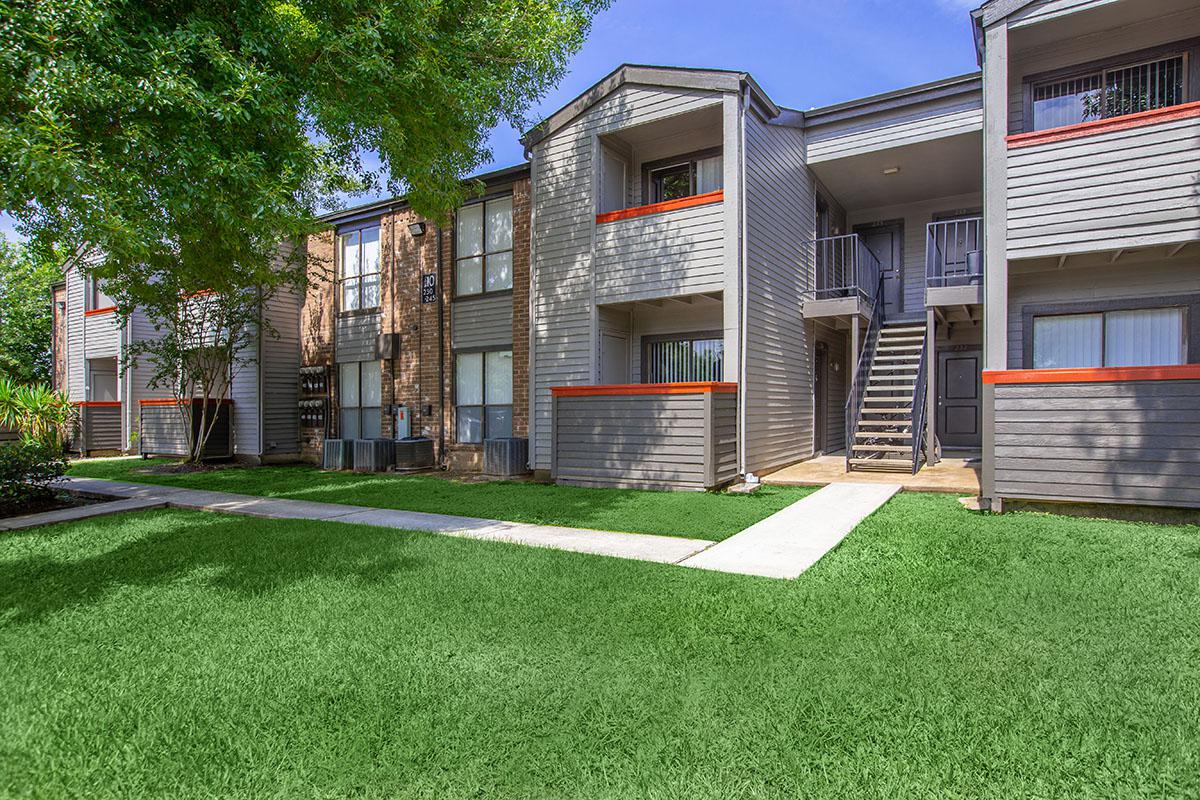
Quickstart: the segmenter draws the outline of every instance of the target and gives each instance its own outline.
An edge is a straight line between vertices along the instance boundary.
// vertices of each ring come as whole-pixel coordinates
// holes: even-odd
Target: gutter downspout
[[[535,317],[536,277],[535,227],[537,218],[536,167],[535,154],[526,146],[524,155],[530,164],[530,178],[529,203],[530,211],[528,252],[529,262],[529,275],[527,325],[527,347],[528,355],[526,396],[528,404],[528,434],[529,440],[527,469],[536,470],[536,413],[537,391],[535,363],[536,359]]]
[[[738,445],[738,473],[747,477],[747,443],[746,427],[748,396],[748,370],[747,366],[748,346],[747,338],[748,300],[748,271],[747,248],[745,232],[746,224],[745,176],[746,170],[745,147],[745,122],[750,91],[749,85],[745,81],[739,98],[738,145],[738,179],[739,225],[738,229],[740,264],[738,289],[740,300],[739,341]]]
[[[445,379],[445,305],[444,301],[446,288],[444,284],[443,228],[439,225],[436,229],[437,241],[436,263],[437,267],[438,315],[439,416],[439,469],[446,469],[448,462],[446,452],[446,429],[447,425]]]

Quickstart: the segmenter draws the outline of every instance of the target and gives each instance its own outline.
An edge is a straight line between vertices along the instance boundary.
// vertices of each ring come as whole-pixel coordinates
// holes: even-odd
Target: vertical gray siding
[[[609,303],[717,291],[724,287],[724,210],[721,202],[605,223],[597,225],[595,262],[597,303]]]
[[[338,363],[376,360],[377,356],[378,337],[381,332],[381,318],[378,313],[342,315],[336,319],[335,345],[336,350],[335,359]]]
[[[804,138],[799,129],[765,124],[752,111],[745,114],[745,203],[746,295],[744,386],[745,419],[744,444],[747,471],[762,471],[812,455],[812,411],[811,348],[801,311],[801,294],[811,282],[811,265],[803,269],[800,261],[801,243],[814,235],[815,197],[813,182],[804,163]]]
[[[594,355],[595,301],[593,279],[593,237],[595,233],[594,168],[595,136],[633,124],[657,120],[721,102],[721,93],[713,91],[666,89],[626,84],[591,107],[567,125],[534,147],[533,176],[535,215],[532,233],[533,252],[532,321],[533,342],[532,459],[535,469],[549,469],[551,458],[551,386],[589,383],[595,380]]]
[[[1200,381],[1151,381],[1143,382],[1022,385],[995,386],[996,408],[996,492],[1000,497],[1066,501],[1121,503],[1200,508]]]
[[[685,394],[554,397],[554,478],[560,483],[587,486],[691,490],[710,488],[736,478],[736,394]]]
[[[487,348],[512,345],[513,340],[513,300],[510,292],[486,297],[458,299],[451,304],[451,344],[454,349]]]
[[[1200,118],[1158,123],[1063,141],[1010,149],[1008,156],[1008,252],[1010,260],[1200,240],[1200,204],[1197,200],[1197,188],[1200,184]]]

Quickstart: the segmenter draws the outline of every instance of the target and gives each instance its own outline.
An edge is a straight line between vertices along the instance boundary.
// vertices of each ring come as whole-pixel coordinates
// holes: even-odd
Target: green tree
[[[608,0],[162,0],[0,0],[0,206],[18,219],[31,236],[73,246],[87,242],[104,255],[93,271],[116,282],[133,263],[162,263],[195,290],[271,282],[272,257],[279,241],[311,232],[315,211],[339,193],[385,188],[407,194],[416,209],[441,216],[463,198],[462,177],[490,159],[486,132],[504,120],[523,126],[523,112],[562,76],[568,57],[582,44],[592,17]],[[383,165],[376,172],[364,168],[364,158],[374,151]]]
[[[10,242],[0,235],[0,375],[21,384],[46,383],[52,379],[52,321],[51,286],[62,278],[58,262],[52,255],[45,255],[22,244]]]

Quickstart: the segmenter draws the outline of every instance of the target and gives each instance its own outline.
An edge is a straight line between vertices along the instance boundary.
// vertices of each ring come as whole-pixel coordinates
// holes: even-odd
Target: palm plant
[[[8,377],[0,377],[0,427],[15,431],[27,442],[36,442],[59,447],[66,431],[73,418],[75,408],[64,395],[42,384],[19,386]]]

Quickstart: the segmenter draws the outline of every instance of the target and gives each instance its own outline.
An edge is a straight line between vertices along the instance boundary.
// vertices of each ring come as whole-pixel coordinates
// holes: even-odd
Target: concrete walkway
[[[598,555],[695,567],[709,570],[776,578],[796,578],[836,545],[859,523],[901,489],[898,485],[836,484],[822,489],[723,542],[507,522],[455,516],[295,500],[280,499],[86,478],[65,478],[62,484],[72,490],[117,496],[132,502],[275,519],[306,519],[421,531],[491,541],[498,541]]]
[[[682,561],[681,565],[710,570],[787,579],[796,578],[842,541],[859,523],[901,490],[899,484],[839,483],[827,486],[734,536]]]
[[[652,535],[624,533],[507,522],[464,517],[306,501],[257,497],[227,493],[84,478],[65,478],[63,486],[74,490],[152,501],[178,508],[236,514],[272,519],[304,519],[366,525],[404,530],[416,530],[483,540],[498,541],[591,554],[662,563],[677,563],[713,545],[711,541]]]
[[[60,523],[77,521],[128,512],[164,508],[167,504],[161,501],[141,498],[129,498],[125,499],[60,509],[4,519],[0,519],[0,531],[16,531]]]

